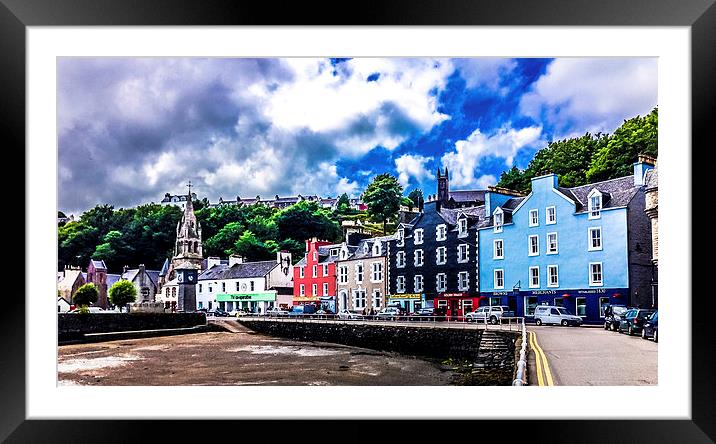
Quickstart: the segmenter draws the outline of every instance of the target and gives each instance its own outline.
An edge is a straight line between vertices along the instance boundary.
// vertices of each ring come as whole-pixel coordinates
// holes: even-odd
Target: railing
[[[527,384],[526,378],[527,360],[527,334],[526,327],[524,322],[524,318],[522,318],[522,342],[520,354],[520,358],[517,364],[517,368],[516,377],[512,384],[514,386],[523,386]]]
[[[438,316],[377,314],[373,315],[353,314],[349,315],[323,314],[249,314],[235,317],[239,319],[290,322],[319,323],[365,323],[376,324],[390,322],[401,325],[432,327],[493,329],[500,330],[519,331],[521,326],[524,331],[524,317],[497,317],[492,320],[488,318],[476,320],[462,316]],[[230,318],[215,318],[219,319],[232,319]]]

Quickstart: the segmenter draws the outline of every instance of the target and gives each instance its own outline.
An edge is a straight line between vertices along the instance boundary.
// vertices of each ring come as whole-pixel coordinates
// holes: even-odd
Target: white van
[[[563,326],[573,325],[580,326],[583,322],[582,318],[571,314],[568,309],[558,306],[552,306],[540,305],[535,308],[534,317],[536,325],[549,324],[560,324]]]

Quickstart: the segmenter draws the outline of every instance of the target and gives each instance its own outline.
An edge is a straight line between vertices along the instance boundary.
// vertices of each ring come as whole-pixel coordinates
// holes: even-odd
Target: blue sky
[[[452,189],[473,189],[495,184],[501,172],[515,165],[524,169],[534,153],[551,141],[592,132],[612,132],[624,119],[648,113],[657,103],[657,61],[653,58],[585,58],[539,59],[478,58],[464,59],[384,58],[329,59],[63,58],[58,60],[59,210],[77,214],[103,202],[120,208],[160,200],[165,193],[181,193],[190,179],[199,195],[212,201],[260,195],[359,195],[374,175],[386,172],[396,175],[407,191],[420,187],[426,195],[435,193],[435,174],[438,168],[450,167]]]

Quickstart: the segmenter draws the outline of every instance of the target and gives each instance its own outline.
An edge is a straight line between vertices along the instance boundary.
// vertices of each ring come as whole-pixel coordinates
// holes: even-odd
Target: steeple
[[[181,221],[178,222],[176,233],[175,254],[171,261],[174,266],[181,262],[189,262],[200,268],[203,257],[203,252],[201,236],[201,227],[194,214],[191,189],[192,185],[190,181],[188,184],[188,193],[186,197],[186,203]]]
[[[438,167],[437,186],[437,200],[443,203],[448,202],[449,198],[449,174],[446,166],[444,175],[442,175]]]

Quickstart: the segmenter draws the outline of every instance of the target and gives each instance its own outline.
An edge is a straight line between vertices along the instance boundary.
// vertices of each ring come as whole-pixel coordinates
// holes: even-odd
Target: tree
[[[220,256],[225,254],[229,254],[233,250],[236,243],[239,239],[246,229],[240,222],[230,222],[220,229],[215,235],[208,239],[203,243],[204,251],[207,256]]]
[[[87,306],[97,302],[99,294],[96,286],[92,283],[88,283],[81,286],[76,292],[73,297],[73,301],[75,305],[80,306]]]
[[[410,208],[414,207],[418,209],[418,211],[423,211],[424,203],[424,198],[423,193],[421,189],[414,189],[408,194],[408,198],[413,202],[413,206]]]
[[[397,178],[387,173],[376,176],[366,189],[363,197],[363,201],[367,207],[368,216],[373,220],[383,224],[383,234],[386,235],[386,225],[389,220],[397,216],[402,199],[403,189]]]
[[[109,301],[114,305],[120,307],[120,312],[126,304],[134,302],[137,294],[135,286],[129,280],[118,280],[109,290]]]
[[[291,239],[302,243],[307,239],[314,237],[331,241],[337,241],[341,238],[342,232],[340,226],[333,216],[330,212],[322,208],[315,202],[310,202],[305,200],[297,203],[280,211],[273,216],[278,229],[278,239],[284,240]]]
[[[249,261],[255,261],[268,260],[274,258],[276,253],[278,250],[278,245],[275,241],[271,240],[266,241],[265,243],[260,240],[250,231],[246,230],[241,236],[235,244],[234,252],[239,254]]]

